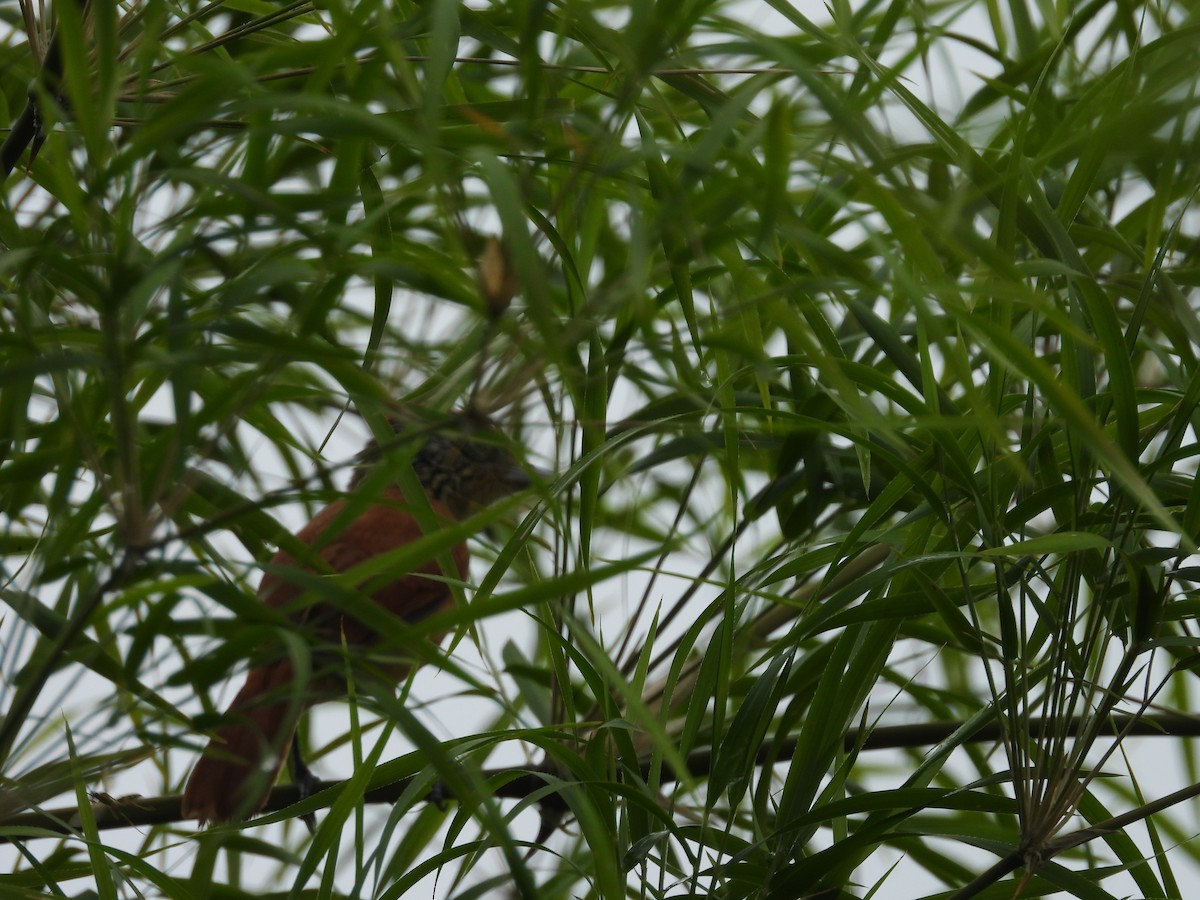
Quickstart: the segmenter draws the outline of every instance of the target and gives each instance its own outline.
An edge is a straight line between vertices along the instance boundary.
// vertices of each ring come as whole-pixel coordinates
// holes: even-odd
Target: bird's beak
[[[532,466],[525,467],[519,466],[513,466],[507,474],[506,481],[513,491],[519,491],[531,487],[535,480],[542,481],[550,479],[554,473],[547,470]]]

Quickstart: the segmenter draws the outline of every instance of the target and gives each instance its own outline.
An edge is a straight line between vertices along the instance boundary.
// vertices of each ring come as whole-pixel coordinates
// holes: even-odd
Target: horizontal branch
[[[179,796],[148,798],[136,796],[119,798],[103,797],[91,806],[98,830],[168,824],[181,821]],[[961,727],[962,722],[937,722],[874,727],[864,735],[860,729],[851,729],[844,737],[847,750],[862,743],[861,751],[933,746],[951,736]],[[81,824],[76,806],[50,810],[21,812],[0,820],[0,844],[42,837],[54,837],[78,833]],[[1114,735],[1180,737],[1200,736],[1200,718],[1172,712],[1137,716],[1114,716],[1111,723]],[[546,775],[532,770],[499,769],[481,772],[484,779],[504,779],[493,792],[495,797],[521,800],[547,787]],[[410,777],[367,792],[363,797],[366,803],[396,803],[413,782]],[[296,786],[288,785],[274,787],[263,811],[272,812],[290,807],[301,799]],[[690,776],[703,779],[710,771],[713,751],[705,749],[688,755],[688,767]],[[984,723],[968,740],[972,743],[987,743],[1001,739],[1000,722]],[[796,747],[791,741],[770,754],[760,753],[760,763],[788,760]],[[345,781],[320,781],[315,788],[319,791],[342,786]],[[667,784],[677,779],[674,773],[664,770],[660,780]],[[1082,717],[1069,723],[1074,734],[1085,724]],[[1030,725],[1035,729],[1045,722],[1035,718]]]

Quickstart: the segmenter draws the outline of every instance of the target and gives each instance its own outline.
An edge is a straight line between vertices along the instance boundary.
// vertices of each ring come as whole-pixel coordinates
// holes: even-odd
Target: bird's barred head
[[[532,483],[529,474],[506,448],[502,434],[490,420],[479,414],[464,412],[443,428],[420,438],[424,443],[411,459],[413,470],[430,498],[443,504],[456,519],[464,519],[473,511],[529,487]],[[354,490],[374,465],[386,458],[380,451],[378,443],[373,437],[360,454],[349,488]],[[402,442],[408,426],[396,418],[389,421]]]

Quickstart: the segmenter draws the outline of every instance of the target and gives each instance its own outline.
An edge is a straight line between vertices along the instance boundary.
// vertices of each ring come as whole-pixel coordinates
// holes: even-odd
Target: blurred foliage
[[[64,839],[21,837],[0,818],[13,874],[0,876],[4,896],[342,896],[735,897],[868,896],[1184,896],[1199,856],[1187,805],[1143,806],[1198,775],[1191,742],[1163,734],[1145,755],[1127,737],[1146,713],[1194,706],[1199,365],[1196,9],[1185,3],[784,2],[579,3],[342,0],[59,3],[53,9],[0,7],[0,118],[15,122],[32,96],[43,132],[6,182],[0,213],[0,627],[2,815],[78,801],[111,780],[147,796],[177,792],[236,667],[292,633],[253,600],[257,566],[339,488],[358,443],[398,403],[436,417],[462,406],[490,411],[547,477],[478,532],[468,605],[435,620],[461,636],[426,665],[456,675],[454,697],[361,697],[341,730],[307,735],[317,753],[346,750],[361,764],[310,840],[287,815],[194,836],[193,822],[102,832],[85,812]],[[949,724],[937,745],[867,753],[874,726]],[[419,776],[394,808],[364,812],[359,800],[371,783]],[[563,828],[537,847],[535,808],[550,795],[567,808]],[[506,777],[533,770],[542,789],[516,802],[497,796]],[[423,799],[438,777],[458,800],[444,811]]]

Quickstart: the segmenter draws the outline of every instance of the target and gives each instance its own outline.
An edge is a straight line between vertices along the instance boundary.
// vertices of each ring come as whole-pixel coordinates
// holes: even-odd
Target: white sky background
[[[493,702],[464,695],[464,686],[449,674],[426,667],[415,676],[411,704],[434,733],[445,738],[460,736],[495,714]],[[980,85],[980,77],[997,74],[991,61],[957,43],[955,57],[931,58],[928,82],[909,81],[908,87],[937,110],[953,110]],[[92,714],[109,690],[106,683],[79,677],[74,667],[54,678],[44,698],[45,710],[61,710],[79,742],[90,740],[94,752],[106,729]],[[458,641],[454,659],[486,682],[494,679],[492,666],[505,641],[513,640],[531,654],[534,630],[523,612],[487,619],[482,657],[470,638]],[[1147,798],[1159,797],[1188,781],[1173,743],[1141,738],[1124,744]],[[875,854],[867,871],[858,872],[859,884],[875,883],[895,860],[880,897],[908,897],[936,890],[940,884],[890,850]],[[644,580],[635,576],[604,584],[597,596],[600,626],[611,645],[646,586]],[[689,585],[689,577],[707,562],[707,555],[678,553],[663,568],[680,574],[678,578],[658,577],[651,597],[667,606]],[[427,313],[450,329],[441,307],[423,298],[396,294],[392,325],[428,326]],[[548,468],[565,468],[570,448],[556,448],[552,427],[530,431],[532,463]],[[347,461],[359,448],[366,431],[348,416],[323,451],[325,461]],[[14,616],[5,616],[0,628],[4,670],[9,680],[30,644],[20,638],[23,628]],[[115,777],[102,788],[115,796],[145,792],[159,781],[150,762]],[[899,785],[906,774],[907,759],[900,753],[868,753],[862,762],[879,764],[872,787]],[[308,729],[314,735],[343,733],[348,714],[344,704],[327,704],[312,713]],[[878,114],[898,138],[920,140],[925,134],[917,122],[896,104]],[[253,829],[253,837],[302,851],[308,839],[302,827],[295,823],[286,833],[282,825]],[[749,0],[735,7],[762,29],[765,21],[777,22],[782,34],[793,28],[766,4]],[[325,757],[314,765],[321,778],[347,777],[353,764],[349,749]],[[285,487],[291,477],[266,442],[255,457],[255,466]],[[955,29],[988,39],[992,30],[981,3],[955,22]],[[181,876],[189,871],[194,850],[185,840],[170,851],[173,861],[167,872]],[[299,503],[273,511],[282,524],[296,531],[308,516]],[[119,830],[103,833],[107,844],[131,851],[140,846],[140,836]],[[616,421],[624,408],[632,410],[639,399],[623,385],[610,406],[611,421]],[[598,551],[613,558],[622,558],[642,548],[611,537]],[[535,814],[521,816],[511,830],[517,838],[531,840],[538,827]],[[511,744],[488,765],[536,763]],[[449,879],[430,879],[412,896],[446,896]],[[807,17],[820,21],[828,17],[823,3],[804,2],[795,4]],[[395,735],[383,757],[388,759],[412,749],[403,736]],[[0,870],[9,871],[19,863],[16,850],[0,846]],[[60,748],[49,747],[30,753],[21,761],[28,766],[47,759]],[[348,296],[345,302],[369,308],[373,301],[370,290]],[[717,510],[721,506],[722,482],[704,486]],[[172,770],[179,773],[191,765],[185,753],[172,754]],[[228,537],[231,558],[252,565],[237,542]],[[390,811],[384,807],[367,807],[367,821],[382,821]],[[264,886],[276,884],[276,872],[264,860],[261,874]],[[315,448],[325,436],[318,422],[306,433]],[[224,700],[231,699],[242,679],[239,673],[226,686]],[[932,661],[918,655],[910,662],[917,675]],[[482,558],[473,563],[472,578],[477,581],[485,571]],[[346,845],[339,859],[352,868],[354,852]],[[981,870],[995,860],[981,851],[975,859]],[[1148,854],[1152,852],[1139,830],[1130,834]],[[745,545],[755,547],[769,536],[750,534]],[[475,221],[482,231],[498,231],[494,223]],[[553,521],[547,521],[539,533],[549,540]],[[889,709],[889,722],[903,716],[902,708]],[[694,602],[704,604],[716,590],[708,589]],[[338,881],[351,884],[354,873],[346,870]],[[1123,889],[1119,880],[1105,884],[1114,893]],[[619,489],[637,492],[637,479]],[[1200,877],[1189,871],[1193,886],[1200,889]],[[997,769],[1008,766],[997,751]],[[871,712],[882,714],[886,697]],[[1121,774],[1119,764],[1109,763],[1108,770]],[[681,464],[680,482],[691,475]],[[536,873],[540,863],[536,854],[530,863]],[[249,575],[250,586],[257,585],[257,574]],[[164,418],[170,417],[170,405],[163,405]],[[960,846],[960,856],[967,858],[967,847]],[[920,69],[908,70],[914,79]]]

